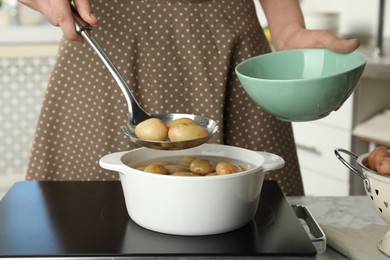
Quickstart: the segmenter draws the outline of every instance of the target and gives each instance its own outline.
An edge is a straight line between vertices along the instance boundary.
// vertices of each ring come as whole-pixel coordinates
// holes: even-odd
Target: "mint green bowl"
[[[338,109],[351,94],[355,88],[363,72],[366,62],[365,56],[356,51],[351,53],[345,54],[335,53],[326,49],[301,49],[276,52],[253,57],[242,62],[236,67],[236,73],[242,85],[249,96],[264,110],[282,120],[295,122],[316,120],[324,117],[328,115],[333,111]]]

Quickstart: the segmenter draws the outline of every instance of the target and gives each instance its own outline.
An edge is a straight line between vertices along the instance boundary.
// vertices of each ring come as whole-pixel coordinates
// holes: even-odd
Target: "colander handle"
[[[343,158],[339,152],[344,153],[356,159],[358,158],[358,156],[352,152],[349,151],[344,149],[338,148],[334,150],[334,152],[336,156],[346,167],[352,171],[361,178],[363,179],[365,187],[368,192],[371,192],[371,186],[369,181],[364,175],[362,171],[352,165]]]
[[[341,148],[338,148],[334,150],[334,152],[336,156],[345,166],[356,174],[364,180],[367,178],[363,175],[363,172],[358,169],[345,160],[341,155],[340,152],[348,155],[356,159],[359,157],[354,153],[349,151]]]

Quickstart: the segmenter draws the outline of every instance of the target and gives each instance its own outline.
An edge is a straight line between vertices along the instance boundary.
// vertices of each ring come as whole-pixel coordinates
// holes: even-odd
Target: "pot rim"
[[[125,172],[121,171],[118,173],[126,175],[130,174],[134,174],[147,176],[155,178],[178,180],[182,181],[183,180],[194,182],[195,181],[199,182],[200,181],[209,181],[216,178],[219,180],[237,178],[241,176],[242,177],[250,174],[257,173],[268,173],[263,171],[259,171],[260,166],[258,166],[242,172],[240,172],[229,174],[222,175],[200,176],[180,176],[164,174],[156,174],[139,170],[129,167],[128,168],[133,172]]]
[[[275,154],[269,153],[267,152],[255,151],[244,148],[233,146],[217,144],[203,144],[204,150],[200,146],[196,148],[186,149],[187,153],[180,155],[181,151],[165,151],[153,150],[143,147],[132,150],[112,154],[114,157],[119,155],[119,159],[116,159],[116,163],[111,163],[112,165],[116,165],[115,170],[124,175],[125,176],[133,175],[142,176],[150,178],[159,178],[167,180],[178,180],[182,181],[184,180],[193,182],[230,179],[242,177],[256,173],[267,173],[269,170],[275,170],[284,167],[284,159]],[[128,157],[135,153],[139,153],[141,151],[145,152],[150,151],[154,154],[159,155],[155,159],[167,157],[199,155],[203,157],[210,156],[219,156],[234,160],[242,161],[247,164],[254,166],[245,171],[231,174],[211,176],[173,176],[169,175],[148,173],[131,167],[126,164],[126,161]],[[235,158],[226,154],[222,155],[216,153],[214,154],[207,153],[207,149],[211,149],[210,152],[228,148],[226,149],[234,149],[235,152],[244,152],[252,155],[249,159],[242,158]],[[271,169],[269,168],[265,169],[268,160],[271,160],[272,162]],[[251,161],[255,157],[257,161]],[[145,158],[146,161],[151,158]],[[275,158],[269,159],[270,156]],[[104,160],[104,156],[100,161]],[[272,161],[273,160],[276,160],[276,163]],[[190,152],[188,150],[195,150]],[[204,154],[201,154],[203,150]],[[137,162],[142,162],[138,160]],[[108,168],[103,166],[103,168]]]

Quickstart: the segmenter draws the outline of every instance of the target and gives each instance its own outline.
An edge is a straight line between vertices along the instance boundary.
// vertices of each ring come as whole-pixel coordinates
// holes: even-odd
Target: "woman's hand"
[[[275,48],[278,50],[296,49],[307,48],[326,48],[333,51],[341,53],[348,53],[353,51],[359,47],[360,43],[359,39],[351,39],[349,40],[341,38],[326,30],[310,30],[303,28],[298,28],[292,31],[290,27],[290,31],[284,35],[283,40],[275,44]]]
[[[348,40],[340,38],[328,31],[324,30],[307,30],[305,27],[304,17],[298,0],[259,0],[262,6],[267,19],[272,37],[273,44],[276,50],[281,50],[307,48],[326,48],[336,52],[347,53],[353,51],[360,46],[360,41],[356,39]]]
[[[70,6],[69,0],[17,0],[21,3],[43,14],[47,18],[49,22],[55,26],[59,26],[63,32],[65,38],[69,40],[78,41],[83,41],[82,37],[75,31],[75,26]],[[96,25],[98,21],[93,12],[89,0],[73,0],[74,3],[79,13],[83,20],[92,25]]]

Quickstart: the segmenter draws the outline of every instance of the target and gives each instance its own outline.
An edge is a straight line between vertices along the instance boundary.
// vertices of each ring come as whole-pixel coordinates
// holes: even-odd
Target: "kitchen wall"
[[[375,35],[377,30],[379,7],[379,0],[329,0],[325,1],[319,0],[304,0],[302,3],[302,8],[305,13],[316,11],[329,12],[338,12],[340,16],[340,27],[339,31],[340,35]],[[390,12],[390,6],[387,2],[387,6],[385,3],[385,13],[388,19],[385,19],[384,34],[386,36],[390,36]]]
[[[304,14],[307,14],[313,12],[336,12],[340,14],[339,31],[339,35],[346,35],[375,36],[377,30],[379,7],[379,0],[306,0],[302,0],[301,4]],[[385,5],[385,16],[384,37],[390,37],[390,4],[388,1]],[[266,23],[264,17],[260,17],[261,23]],[[259,0],[253,0],[256,2]]]

